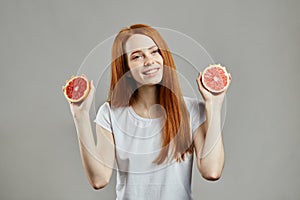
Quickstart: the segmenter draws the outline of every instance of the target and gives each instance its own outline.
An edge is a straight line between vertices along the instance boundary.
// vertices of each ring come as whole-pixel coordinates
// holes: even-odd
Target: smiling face
[[[136,81],[138,85],[152,85],[160,83],[162,79],[163,73],[163,58],[159,52],[158,47],[155,43],[150,37],[140,34],[135,34],[130,36],[126,43],[125,48],[127,58],[128,62],[128,66],[130,69],[131,75]]]

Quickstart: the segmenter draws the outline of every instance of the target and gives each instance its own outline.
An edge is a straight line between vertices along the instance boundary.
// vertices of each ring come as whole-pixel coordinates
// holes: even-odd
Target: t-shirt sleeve
[[[97,124],[101,126],[110,132],[112,132],[111,120],[110,107],[108,102],[104,102],[106,103],[102,104],[98,110],[96,117],[94,121]]]
[[[196,98],[191,98],[191,102],[190,107],[191,111],[190,112],[192,133],[192,135],[195,131],[206,119],[205,109],[205,105],[203,101],[199,100]]]

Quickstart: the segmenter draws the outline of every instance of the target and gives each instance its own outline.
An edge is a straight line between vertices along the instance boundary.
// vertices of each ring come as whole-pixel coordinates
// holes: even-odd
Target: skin
[[[198,77],[196,80],[198,87],[199,91],[204,99],[205,104],[206,120],[195,132],[194,137],[194,141],[195,151],[197,159],[197,166],[201,174],[205,179],[214,181],[220,179],[224,165],[224,148],[222,139],[221,128],[221,112],[222,106],[226,92],[229,87],[221,93],[217,94],[213,94],[204,88],[201,80],[202,72],[200,72]],[[213,149],[210,149],[212,145],[212,141],[216,138],[216,133],[218,136],[218,140]],[[229,73],[229,86],[231,82],[231,76]]]
[[[157,88],[155,85],[161,82],[163,74],[163,59],[159,52],[157,46],[152,39],[144,35],[139,34],[135,34],[128,39],[125,46],[125,50],[127,54],[128,65],[130,69],[130,74],[129,76],[135,79],[138,85],[138,96],[137,103],[132,106],[136,113],[145,118],[155,118],[159,116],[162,111],[154,104],[158,104],[157,95]],[[157,75],[150,77],[143,74],[144,71],[151,69],[152,68],[159,68]]]
[[[139,86],[154,86],[159,83],[162,79],[163,73],[163,59],[158,50],[157,46],[152,39],[146,36],[139,34],[135,34],[128,39],[125,46],[125,50],[127,54],[129,69],[130,67],[130,74],[135,80]],[[143,74],[142,72],[152,68],[159,68],[158,75],[150,77]]]
[[[91,124],[89,113],[92,104],[95,91],[95,89],[92,79],[90,83],[90,87],[91,86],[89,94],[83,102],[79,103],[70,103],[70,108],[73,118],[77,132],[78,139],[80,152],[81,157],[84,170],[90,184],[96,190],[100,189],[104,187],[109,183],[112,173],[115,157],[115,147],[113,135],[110,132],[98,125],[96,125],[96,130],[97,144],[95,144]]]
[[[94,189],[100,189],[104,187],[109,183],[112,173],[113,166],[115,158],[115,145],[113,136],[110,132],[98,125],[96,127],[97,145],[94,141],[89,113],[93,100],[95,89],[92,81],[90,81],[91,88],[88,96],[82,103],[70,103],[70,108],[73,118],[76,127],[83,167],[90,183]],[[163,74],[163,60],[160,54],[155,51],[157,47],[151,38],[139,34],[135,34],[129,38],[126,44],[126,50],[128,58],[130,71],[131,72],[125,75],[134,78],[139,86],[138,101],[133,107],[136,113],[145,118],[158,117],[159,111],[150,108],[157,103],[157,91],[155,85],[161,81]],[[221,110],[225,95],[227,90],[219,94],[212,94],[203,87],[201,80],[201,71],[196,80],[197,85],[205,103],[206,121],[195,131],[193,139],[194,143],[198,169],[200,173],[205,179],[213,181],[218,180],[221,176],[224,165],[224,150],[221,131]],[[161,67],[159,73],[155,76],[151,77],[147,77],[142,74],[143,71],[154,66]],[[211,140],[215,138],[217,133],[219,136],[214,148],[210,149],[211,145]],[[231,81],[231,75],[230,77],[229,85]]]

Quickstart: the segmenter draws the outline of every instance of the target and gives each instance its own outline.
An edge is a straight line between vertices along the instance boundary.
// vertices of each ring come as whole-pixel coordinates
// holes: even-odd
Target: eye
[[[152,54],[155,54],[159,52],[157,48],[156,50],[153,51]]]
[[[136,60],[141,58],[143,56],[139,55],[134,55],[132,58],[132,60]]]

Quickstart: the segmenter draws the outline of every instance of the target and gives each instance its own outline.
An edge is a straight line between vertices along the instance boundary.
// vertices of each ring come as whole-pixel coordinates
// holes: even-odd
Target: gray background
[[[75,74],[86,55],[100,42],[114,34],[121,28],[134,23],[146,23],[154,26],[174,29],[190,36],[203,45],[216,62],[226,63],[233,77],[233,81],[227,96],[227,114],[223,132],[226,160],[222,178],[216,182],[204,181],[194,167],[193,182],[194,199],[275,199],[300,199],[300,158],[299,154],[300,146],[299,127],[300,129],[299,80],[300,24],[299,1],[257,1],[241,1],[235,0],[221,1],[134,1],[31,1],[0,1],[0,56],[1,62],[0,85],[1,89],[0,120],[0,200],[23,199],[65,199],[114,199],[115,174],[106,188],[96,191],[89,185],[82,167],[74,124],[68,106],[60,89],[66,79]]]

